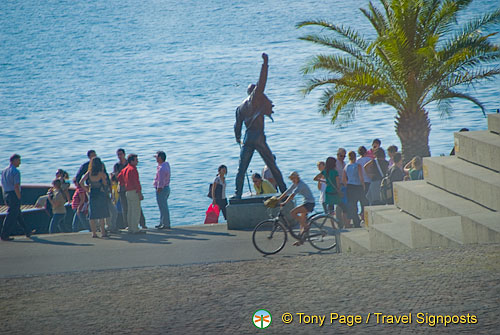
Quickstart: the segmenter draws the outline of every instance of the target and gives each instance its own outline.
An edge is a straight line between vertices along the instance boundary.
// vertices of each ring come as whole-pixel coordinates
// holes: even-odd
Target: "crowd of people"
[[[364,207],[370,205],[393,204],[394,200],[392,196],[392,182],[423,179],[422,157],[415,156],[409,163],[403,166],[402,156],[397,146],[392,145],[387,148],[387,157],[379,139],[374,139],[369,150],[364,146],[360,146],[357,152],[339,148],[335,157],[329,157],[325,160],[317,163],[318,174],[314,177],[320,194],[319,200],[325,213],[335,214],[343,226],[347,228],[352,227],[359,228],[364,218]],[[296,194],[301,194],[305,201],[290,212],[305,228],[306,214],[314,209],[315,200],[309,188],[300,178],[298,172],[293,172],[288,176],[293,185],[278,198],[285,203],[291,201]],[[252,178],[255,194],[277,194],[277,184],[266,165],[261,174],[253,173]],[[225,208],[227,204],[225,192],[226,186],[225,177],[227,170],[226,165],[220,165],[218,174],[213,183],[213,203],[218,205],[226,218]],[[383,183],[385,178],[390,188],[389,196],[384,196]]]
[[[141,202],[144,198],[137,168],[139,162],[138,155],[132,154],[126,155],[125,150],[121,148],[116,151],[118,162],[114,165],[112,174],[108,174],[105,166],[94,150],[87,151],[88,161],[81,165],[73,180],[75,191],[70,199],[68,173],[61,169],[57,170],[55,178],[46,195],[39,198],[36,203],[36,207],[46,207],[48,202],[53,213],[49,225],[49,233],[65,232],[63,225],[67,215],[65,204],[70,202],[73,212],[72,231],[90,230],[95,239],[99,230],[102,238],[108,237],[110,233],[118,233],[120,228],[126,228],[130,234],[141,234],[146,233],[146,225],[141,206]],[[13,239],[10,235],[18,222],[23,228],[27,237],[31,237],[32,229],[24,222],[21,211],[21,175],[18,168],[21,163],[21,155],[15,154],[10,157],[10,164],[2,173],[2,186],[5,202],[8,207],[7,215],[4,221],[1,232],[1,240],[8,241]],[[160,223],[154,228],[161,229],[171,229],[168,199],[170,192],[170,166],[166,159],[165,151],[158,151],[155,156],[158,165],[153,185],[156,191],[156,198],[160,214]],[[121,227],[116,226],[119,216],[121,216]]]
[[[318,162],[317,167],[320,172],[314,179],[318,184],[320,192],[320,201],[326,213],[336,213],[338,219],[344,227],[354,227],[359,228],[364,218],[364,207],[370,205],[393,204],[392,196],[384,199],[381,189],[383,179],[387,178],[392,190],[392,183],[398,181],[423,179],[422,160],[419,156],[413,158],[410,163],[403,167],[402,162],[402,156],[395,145],[388,146],[387,151],[389,160],[386,159],[386,151],[382,148],[380,139],[374,139],[371,147],[368,151],[365,146],[360,146],[356,152],[352,151],[347,152],[343,147],[337,150],[336,158],[328,157],[325,162]],[[358,215],[358,203],[361,211]],[[344,162],[347,154],[348,162]],[[340,210],[335,211],[336,205]]]
[[[325,213],[334,213],[344,227],[352,227],[359,228],[364,218],[364,207],[370,205],[393,204],[392,196],[384,198],[381,188],[384,177],[390,185],[392,195],[392,182],[423,179],[422,158],[417,156],[412,159],[407,165],[403,167],[402,156],[394,144],[387,148],[388,159],[379,139],[374,139],[371,147],[368,151],[365,146],[360,146],[357,151],[347,151],[343,147],[337,150],[336,158],[330,157],[317,163],[319,174],[314,178],[320,192],[320,201]],[[344,162],[347,154],[348,162]],[[358,204],[361,210],[358,214]],[[340,209],[335,211],[336,207]]]
[[[144,198],[137,168],[139,162],[138,155],[132,154],[126,155],[125,150],[120,148],[116,152],[118,160],[114,166],[112,174],[108,174],[105,166],[94,150],[87,151],[88,161],[81,165],[73,180],[75,191],[71,200],[69,192],[68,173],[62,169],[58,170],[47,195],[41,199],[50,203],[52,214],[49,226],[49,233],[55,233],[64,231],[63,223],[67,215],[65,205],[70,202],[73,212],[72,231],[90,230],[93,237],[98,237],[97,232],[100,231],[102,237],[107,237],[109,233],[118,233],[120,228],[126,228],[130,234],[145,234],[146,223],[141,207],[141,202]],[[320,193],[320,202],[325,213],[334,213],[344,227],[361,227],[365,206],[369,205],[392,204],[393,200],[391,196],[384,198],[381,189],[384,178],[391,184],[397,181],[423,179],[422,158],[417,156],[404,166],[401,154],[396,146],[392,145],[387,148],[388,159],[379,139],[374,139],[370,150],[361,145],[356,152],[339,148],[335,157],[331,157],[317,163],[318,174],[314,178]],[[20,207],[20,173],[17,168],[21,162],[21,157],[16,154],[11,157],[9,167],[2,171],[2,184],[5,202],[9,208],[1,233],[1,240],[11,240],[10,233],[18,221],[28,237],[32,234],[22,218]],[[156,191],[156,198],[160,214],[160,223],[155,227],[159,229],[171,229],[168,202],[170,191],[170,166],[163,151],[158,151],[155,156],[158,164],[153,185]],[[296,194],[304,196],[304,202],[293,210],[292,214],[304,228],[306,215],[314,209],[315,201],[309,188],[300,178],[298,172],[292,172],[289,177],[293,184],[279,197],[285,204],[293,199]],[[220,165],[211,190],[213,204],[217,204],[226,220],[226,209],[228,202],[226,196],[226,184],[227,166]],[[267,165],[261,173],[253,173],[251,177],[256,195],[277,193],[277,183]],[[39,206],[46,206],[45,201],[36,201]],[[122,224],[118,228],[117,221],[120,216]],[[361,210],[358,214],[358,203]]]

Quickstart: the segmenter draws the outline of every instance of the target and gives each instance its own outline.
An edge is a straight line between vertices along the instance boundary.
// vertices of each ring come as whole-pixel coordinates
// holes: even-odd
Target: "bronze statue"
[[[243,187],[244,177],[254,152],[256,149],[258,151],[265,163],[271,171],[276,181],[281,192],[286,191],[286,186],[283,180],[282,174],[277,166],[272,153],[266,142],[266,137],[264,133],[264,116],[269,116],[272,120],[273,106],[272,102],[264,93],[268,70],[268,54],[262,53],[263,62],[258,83],[249,85],[247,90],[248,96],[240,105],[236,110],[236,121],[234,127],[235,135],[237,143],[241,144],[241,133],[243,121],[245,123],[246,131],[241,149],[239,166],[236,178],[236,190],[233,198],[241,198]]]

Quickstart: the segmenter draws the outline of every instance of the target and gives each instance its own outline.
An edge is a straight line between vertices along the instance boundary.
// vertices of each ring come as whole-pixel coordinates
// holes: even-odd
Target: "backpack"
[[[215,191],[215,195],[216,199],[218,199],[222,198],[222,185],[218,184],[216,184]],[[212,198],[212,192],[213,184],[210,184],[209,186],[209,190],[207,196],[207,197]]]
[[[381,180],[380,185],[380,195],[381,199],[384,204],[388,204],[392,202],[393,196],[392,182],[388,174]]]

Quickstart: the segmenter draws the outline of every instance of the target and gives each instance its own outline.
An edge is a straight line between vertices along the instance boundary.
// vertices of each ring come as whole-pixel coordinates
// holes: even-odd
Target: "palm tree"
[[[396,109],[395,128],[401,143],[404,160],[408,161],[415,155],[430,156],[428,141],[431,128],[427,108],[430,103],[435,102],[442,112],[449,112],[449,101],[454,98],[465,99],[480,107],[484,114],[484,106],[478,100],[462,89],[467,86],[500,74],[500,66],[493,64],[500,59],[499,47],[489,40],[495,33],[484,33],[485,29],[500,21],[500,9],[473,19],[462,25],[457,24],[457,16],[466,9],[473,0],[379,0],[382,6],[377,7],[370,1],[367,9],[360,9],[376,31],[376,38],[367,39],[351,28],[337,25],[321,20],[298,22],[297,27],[315,26],[322,28],[322,32],[301,37],[300,39],[332,48],[334,52],[330,54],[320,54],[313,57],[303,69],[304,74],[321,72],[322,76],[310,78],[303,91],[306,95],[318,87],[324,91],[320,99],[320,114],[331,115],[332,123],[355,117],[356,108],[362,103],[378,104],[383,103]]]

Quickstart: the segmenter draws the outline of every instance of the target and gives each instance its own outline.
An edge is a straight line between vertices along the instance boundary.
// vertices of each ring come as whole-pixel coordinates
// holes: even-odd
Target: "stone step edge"
[[[498,170],[493,169],[489,167],[479,164],[476,162],[463,158],[464,157],[454,156],[458,159],[462,160],[466,162],[474,165],[474,166],[482,168],[495,173],[500,173],[500,171]]]
[[[493,212],[496,212],[496,210],[488,207],[472,199],[470,199],[466,197],[456,193],[452,192],[430,182],[426,181],[427,183],[428,184],[439,189],[448,193],[452,195],[460,198],[464,200],[469,201],[485,209],[486,210]]]
[[[488,126],[488,130],[492,133],[499,135],[500,135],[500,128],[498,128],[498,131],[493,130],[494,125],[492,125],[496,122],[498,126],[499,124],[500,126],[500,114],[496,113],[494,114],[488,114],[488,121],[487,119]],[[494,120],[492,119],[497,119],[497,121],[492,121]]]
[[[457,156],[436,156],[432,157],[424,157],[423,160],[424,168],[426,161],[430,161],[434,164],[439,165],[444,167],[442,168],[448,169],[455,172],[460,173],[475,179],[484,180],[469,174],[464,173],[461,169],[455,169],[438,161],[436,163],[436,159],[453,160],[463,161],[463,163],[470,164],[473,169],[477,169],[486,170],[485,172],[489,174],[491,173],[490,177],[497,175],[500,176],[498,171],[489,168],[478,164]],[[424,169],[424,180],[428,180],[425,178],[429,171],[428,170],[426,174]]]
[[[418,217],[408,212],[403,209],[398,207],[395,205],[382,205],[378,206],[365,207],[365,223],[368,230],[371,226],[381,224],[376,222],[377,216],[381,216],[387,219],[387,215],[397,214],[404,215],[409,215],[408,219],[419,219]],[[381,207],[386,206],[383,208]],[[393,220],[388,220],[391,221]]]
[[[368,235],[368,231],[362,228],[355,231],[342,232],[340,235],[341,241],[341,251],[342,253],[346,252],[351,253],[366,253],[371,251],[371,248],[369,238],[360,240],[359,235]],[[355,245],[355,248],[351,249],[351,245]]]
[[[395,184],[395,193],[397,198],[398,189],[402,188],[404,192],[411,192],[415,196],[419,198],[424,198],[440,207],[446,208],[449,212],[452,212],[456,215],[447,215],[442,217],[456,216],[460,216],[460,213],[456,212],[456,208],[451,208],[444,204],[433,199],[429,198],[424,195],[417,192],[411,187],[412,183],[414,185],[423,187],[428,186],[435,188],[442,192],[446,193],[448,195],[458,198],[462,201],[470,202],[477,206],[486,211],[492,211],[492,210],[482,205],[456,194],[447,191],[438,186],[431,184],[424,180],[420,180],[418,181],[414,181],[400,182]],[[417,215],[413,213],[407,211],[407,209],[403,209],[409,214],[419,219],[428,219],[426,218],[421,218]]]
[[[397,209],[399,208],[394,205],[377,205],[373,206],[366,206],[364,210],[364,219],[366,227],[370,227],[373,223],[373,217],[377,212],[392,210]]]
[[[461,218],[462,225],[462,229],[464,233],[464,243],[470,244],[493,243],[491,242],[500,243],[500,213],[498,212],[488,214],[474,214]],[[487,221],[492,220],[489,222],[485,222],[485,216]]]
[[[378,247],[383,244],[385,239],[387,243],[387,239],[391,240],[391,244],[400,246],[392,249],[414,249],[413,242],[411,236],[411,222],[390,222],[386,223],[377,224],[372,226],[369,231],[370,243],[373,250],[387,250],[382,247]],[[395,231],[391,231],[391,228],[396,227],[400,228],[405,227],[405,225],[408,232],[409,239],[406,238],[402,239]],[[382,243],[379,241],[382,240]]]
[[[392,240],[392,242],[401,245],[397,249],[413,248],[411,237],[409,239],[402,239],[384,228],[390,227],[390,225],[395,225],[397,226],[406,225],[410,228],[409,235],[411,232],[410,222],[419,218],[401,209],[394,205],[392,205],[386,210],[373,211],[371,214],[371,225],[367,227],[367,228],[370,233],[370,243],[373,250],[385,250],[378,247],[378,240],[388,238]],[[378,223],[381,219],[386,222]]]
[[[416,219],[420,219],[416,216],[396,206],[396,208],[391,210],[384,211],[380,211],[373,214],[374,217],[378,216],[382,217],[390,222],[398,223],[393,220],[401,220],[401,216],[403,217],[404,223],[408,223],[412,220]],[[393,219],[392,220],[391,216],[400,216]],[[372,224],[377,225],[375,222]]]
[[[432,243],[428,245],[423,245],[417,242],[417,237],[422,235],[422,230],[426,230],[433,234],[438,235],[442,239],[449,241],[446,246],[452,245],[459,246],[464,244],[464,234],[461,216],[452,216],[450,217],[446,217],[426,219],[415,221],[412,222],[412,239],[413,243],[419,247],[432,246],[443,246],[441,245]],[[448,221],[455,225],[460,230],[461,240],[456,239],[455,237],[438,230],[432,225],[428,223],[438,224],[439,220]]]
[[[460,139],[467,139],[466,142],[469,141],[475,142],[475,146],[469,146],[469,148],[481,146],[482,147],[486,146],[496,148],[500,148],[500,143],[490,143],[493,142],[498,142],[498,136],[494,133],[493,133],[488,130],[477,130],[479,131],[465,132],[454,132],[454,138],[455,148],[459,147],[456,151],[456,156],[467,161],[492,170],[496,172],[500,172],[500,171],[495,169],[492,165],[492,161],[487,159],[483,159],[484,155],[482,156],[472,155],[471,159],[477,159],[482,161],[484,163],[475,162],[470,160],[463,156],[463,150],[461,150],[459,145]],[[487,137],[485,138],[476,138],[478,137]],[[484,164],[488,164],[488,166],[482,165]]]

